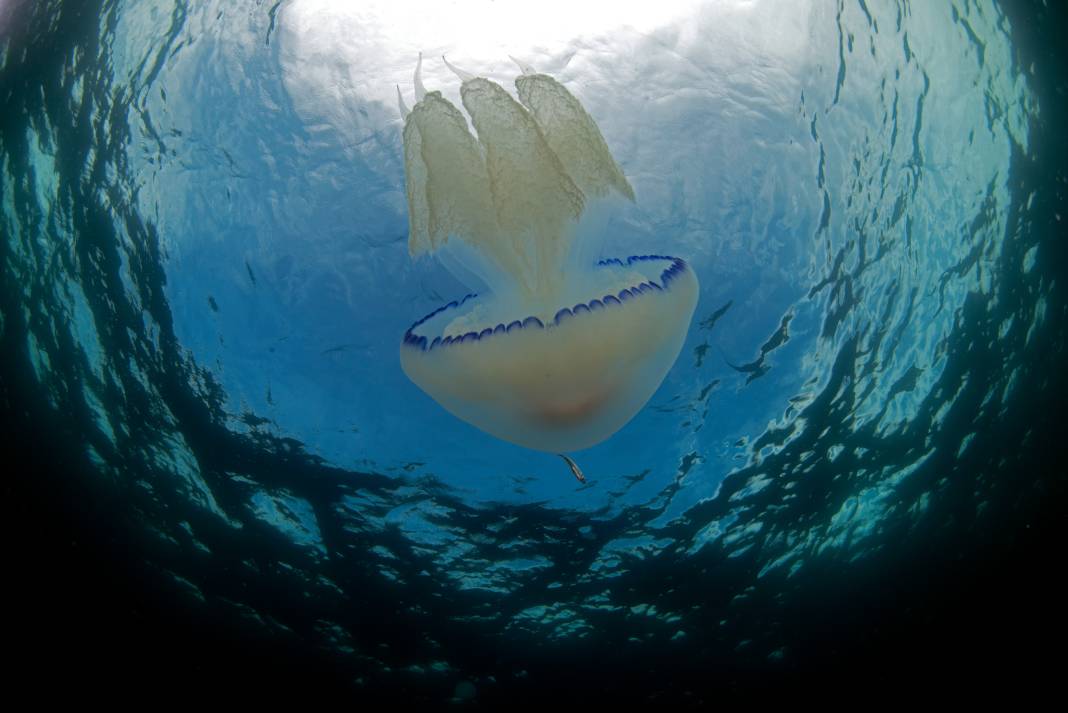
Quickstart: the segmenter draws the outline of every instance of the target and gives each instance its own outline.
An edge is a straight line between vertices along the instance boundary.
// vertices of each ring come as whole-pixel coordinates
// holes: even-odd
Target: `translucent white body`
[[[675,361],[684,341],[697,300],[698,284],[694,273],[684,262],[670,258],[635,258],[649,263],[661,275],[615,297],[595,300],[567,310],[547,325],[534,318],[443,339],[440,333],[453,319],[452,314],[472,302],[447,307],[409,329],[400,351],[402,367],[409,378],[455,416],[499,438],[533,449],[556,453],[579,450],[600,443],[625,425],[650,399]]]
[[[416,69],[416,105],[405,115],[404,144],[412,256],[435,251],[460,278],[476,284],[481,294],[447,306],[420,320],[407,331],[400,351],[401,365],[410,379],[454,415],[499,438],[534,449],[558,453],[582,449],[603,441],[629,421],[655,392],[680,352],[697,302],[697,278],[683,260],[660,255],[594,263],[592,256],[600,242],[612,194],[633,201],[633,193],[593,120],[573,95],[549,76],[527,72],[515,81],[522,105],[495,83],[457,71],[463,82],[460,93],[479,138],[472,136],[463,115],[438,92],[425,92]]]

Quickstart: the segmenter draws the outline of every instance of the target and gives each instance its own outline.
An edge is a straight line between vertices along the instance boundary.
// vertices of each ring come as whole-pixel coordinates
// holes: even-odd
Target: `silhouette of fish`
[[[566,455],[562,454],[557,454],[567,463],[573,474],[581,484],[586,482],[585,476],[575,461]]]

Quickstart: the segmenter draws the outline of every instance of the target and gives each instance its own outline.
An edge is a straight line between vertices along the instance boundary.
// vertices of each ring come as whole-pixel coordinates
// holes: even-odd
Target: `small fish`
[[[583,473],[575,461],[566,455],[562,454],[558,454],[561,458],[565,460],[571,471],[580,483],[586,483],[586,479]]]

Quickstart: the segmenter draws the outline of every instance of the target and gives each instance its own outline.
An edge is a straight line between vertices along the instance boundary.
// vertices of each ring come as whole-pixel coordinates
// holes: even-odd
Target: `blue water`
[[[488,2],[404,15],[404,3],[97,1],[0,1],[1,393],[14,605],[24,623],[15,639],[28,676],[73,681],[86,692],[225,691],[250,699],[284,694],[453,708],[561,701],[701,705],[776,687],[801,690],[835,674],[839,691],[957,680],[949,673],[1044,676],[1054,665],[1032,642],[1065,630],[1051,581],[1061,538],[1064,375],[1065,65],[1057,47],[1064,14],[1039,2],[694,2],[539,22]],[[654,252],[686,257],[703,285],[693,325],[679,360],[648,406],[613,438],[575,456],[590,481],[581,487],[558,458],[499,442],[450,416],[403,377],[396,352],[406,326],[466,289],[433,260],[410,260],[396,83],[411,97],[410,70],[420,49],[511,84],[507,51],[556,76],[586,104],[639,197],[610,222],[611,254]],[[438,66],[426,81],[454,98],[459,86]]]

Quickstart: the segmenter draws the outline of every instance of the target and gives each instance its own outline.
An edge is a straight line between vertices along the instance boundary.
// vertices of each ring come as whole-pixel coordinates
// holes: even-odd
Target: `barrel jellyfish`
[[[463,282],[478,291],[440,307],[416,322],[405,332],[400,349],[401,365],[408,378],[453,415],[500,439],[536,450],[557,453],[580,450],[602,442],[626,424],[652,396],[679,355],[696,305],[699,284],[692,269],[681,259],[658,254],[604,259],[600,254],[607,214],[615,202],[634,199],[634,192],[610,153],[599,128],[577,99],[559,82],[520,63],[521,74],[515,82],[519,101],[493,81],[449,67],[462,79],[461,98],[478,138],[470,133],[465,116],[437,91],[426,91],[421,80],[421,56],[414,77],[416,102],[409,112],[399,92],[410,229],[409,254],[435,253]]]

